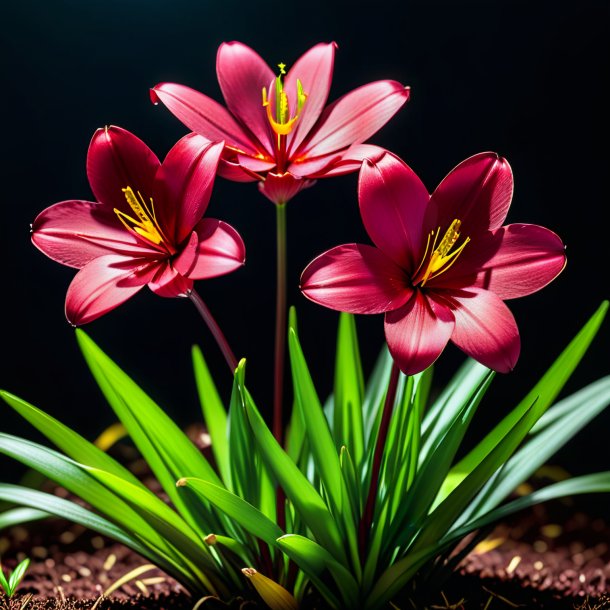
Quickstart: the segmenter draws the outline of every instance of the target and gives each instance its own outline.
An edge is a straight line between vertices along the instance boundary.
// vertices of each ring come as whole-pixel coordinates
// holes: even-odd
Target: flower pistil
[[[423,287],[428,280],[438,276],[449,269],[454,263],[459,255],[470,240],[467,236],[459,247],[452,251],[460,236],[461,221],[458,219],[454,219],[437,246],[436,245],[441,229],[440,227],[429,233],[425,251],[419,266],[414,274],[413,285],[419,284]],[[427,258],[430,251],[431,255]]]
[[[286,66],[284,63],[277,64],[281,72],[275,79],[276,110],[274,118],[266,86],[262,90],[262,105],[266,108],[268,120],[274,132],[279,136],[284,136],[289,134],[292,130],[307,99],[307,95],[304,91],[301,81],[297,78],[297,102],[296,113],[290,117],[289,99],[287,94],[284,90],[284,86],[282,78],[286,73]]]

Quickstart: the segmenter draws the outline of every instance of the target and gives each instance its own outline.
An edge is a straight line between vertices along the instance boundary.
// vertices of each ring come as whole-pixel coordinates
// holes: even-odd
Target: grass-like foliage
[[[465,435],[495,375],[492,371],[469,359],[434,399],[432,368],[412,377],[396,374],[386,347],[366,382],[361,365],[354,318],[341,313],[338,332],[334,392],[324,403],[316,390],[300,343],[294,310],[290,317],[288,337],[295,407],[282,445],[276,440],[247,389],[245,361],[236,368],[229,405],[224,405],[200,350],[193,348],[194,372],[214,459],[209,462],[170,417],[81,330],[76,331],[81,350],[102,392],[170,500],[165,503],[119,462],[50,415],[3,390],[4,401],[50,440],[58,450],[7,434],[0,434],[0,451],[45,475],[87,503],[89,509],[66,499],[18,485],[0,484],[0,498],[16,506],[0,516],[0,527],[53,515],[64,517],[124,543],[180,581],[194,596],[215,595],[226,599],[252,585],[272,609],[307,607],[386,609],[412,581],[469,534],[528,506],[562,496],[610,491],[610,471],[563,480],[514,499],[511,493],[610,403],[610,375],[560,400],[555,401],[597,332],[609,305],[604,302],[525,397],[511,411],[500,405],[507,415],[473,447],[462,447]],[[22,563],[2,585],[10,596],[27,565]]]
[[[9,575],[5,573],[0,561],[0,590],[3,590],[6,595],[10,599],[14,594],[17,588],[21,582],[29,566],[30,562],[30,558],[26,558],[19,562],[18,564]]]

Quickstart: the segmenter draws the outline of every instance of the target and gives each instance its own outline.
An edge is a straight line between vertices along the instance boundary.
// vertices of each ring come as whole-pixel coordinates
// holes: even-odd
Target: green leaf
[[[227,487],[230,485],[230,470],[227,428],[227,414],[199,346],[192,346],[192,358],[195,378],[204,421],[211,438],[211,448],[222,479]]]
[[[531,438],[501,468],[480,493],[480,498],[473,503],[473,510],[464,513],[461,521],[472,516],[476,517],[488,512],[500,503],[520,484],[525,481],[557,451],[562,447],[590,421],[610,404],[610,375],[591,384],[553,406],[544,414],[550,416],[544,427],[539,427],[540,419],[530,432]]]
[[[45,519],[51,516],[48,512],[34,508],[19,507],[7,510],[1,513],[0,514],[0,531],[13,526],[35,521]]]
[[[185,494],[179,495],[175,487],[175,481],[182,476],[194,476],[222,485],[221,480],[198,449],[168,415],[127,375],[81,330],[77,328],[76,335],[83,354],[99,386],[118,417],[129,432],[131,437],[173,503],[191,526],[197,529],[202,536],[221,527],[218,519],[210,507]]]
[[[228,424],[231,482],[231,489],[238,495],[254,505],[259,505],[259,488],[256,468],[255,447],[248,421],[243,410],[240,392],[240,381],[243,385],[244,368],[237,368],[234,378],[230,402]]]
[[[538,420],[552,403],[582,358],[599,329],[608,309],[608,301],[604,301],[587,323],[565,349],[536,385],[514,409],[489,433],[452,469],[451,476],[440,497],[444,498],[471,472],[476,468],[498,443],[517,423],[534,404],[532,421]]]
[[[329,571],[335,583],[344,603],[341,607],[346,608],[355,608],[359,607],[358,593],[359,589],[357,582],[347,569],[342,565],[326,550],[320,545],[309,539],[299,535],[289,534],[278,539],[277,543],[280,547],[318,586],[321,582],[320,576],[325,570]],[[334,601],[330,598],[329,602]]]
[[[297,407],[301,411],[303,419],[307,422],[306,431],[310,449],[318,472],[333,509],[332,511],[341,521],[355,565],[359,566],[359,562],[356,531],[356,520],[351,508],[349,497],[342,474],[340,462],[336,447],[304,357],[301,347],[294,329],[290,329],[288,335],[295,400]]]
[[[294,505],[299,515],[310,529],[318,541],[331,552],[333,556],[341,562],[346,564],[346,558],[341,537],[335,520],[323,500],[307,479],[278,443],[264,421],[244,385],[240,385],[240,394],[259,450],[263,459],[284,490],[287,496]],[[241,360],[238,369],[245,366],[245,361]]]
[[[381,417],[382,408],[385,397],[386,390],[388,386],[393,360],[385,343],[384,343],[376,362],[372,373],[366,386],[363,407],[364,429],[368,434],[365,431],[365,440],[367,447],[374,444],[377,434]]]
[[[0,484],[0,499],[11,500],[29,508],[22,510],[41,510],[48,514],[71,521],[126,545],[144,557],[148,558],[168,573],[189,586],[194,590],[198,590],[200,586],[189,573],[185,571],[175,559],[171,558],[163,551],[154,545],[141,541],[140,536],[130,527],[125,529],[94,513],[72,502],[50,494],[11,484]]]
[[[209,501],[252,534],[270,545],[275,546],[276,539],[285,534],[280,527],[268,518],[260,511],[243,499],[223,488],[208,482],[194,478],[183,478],[178,481],[177,486],[182,487],[189,486],[199,495]]]
[[[141,482],[126,468],[92,443],[88,441],[65,425],[43,411],[8,392],[0,390],[0,395],[8,405],[23,417],[67,455],[76,461],[111,472],[136,485],[143,486]]]
[[[8,580],[8,585],[10,590],[9,596],[10,598],[17,588],[30,564],[30,558],[25,558],[17,565],[11,574]]]
[[[9,584],[3,572],[2,566],[0,562],[0,588],[6,592],[7,596],[11,597],[10,593],[10,589]]]
[[[549,485],[541,489],[519,498],[507,504],[487,513],[448,533],[442,542],[455,542],[473,530],[481,528],[487,525],[501,520],[516,512],[530,507],[536,504],[563,497],[593,493],[610,493],[610,471],[597,473],[575,477]]]
[[[362,405],[364,397],[364,382],[354,315],[346,313],[341,313],[339,319],[334,386],[334,413],[333,434],[337,450],[344,446],[348,447],[355,463],[359,464],[362,459],[364,451],[364,438]]]

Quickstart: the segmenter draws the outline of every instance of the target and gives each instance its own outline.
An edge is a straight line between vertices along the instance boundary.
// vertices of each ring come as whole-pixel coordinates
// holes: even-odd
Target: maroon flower
[[[497,372],[508,372],[515,366],[520,350],[520,339],[515,320],[503,300],[524,296],[542,288],[557,276],[565,266],[564,246],[556,234],[538,225],[516,224],[502,226],[511,202],[513,187],[512,173],[506,160],[493,153],[481,153],[466,160],[452,170],[431,196],[411,168],[391,153],[376,162],[365,161],[359,176],[360,211],[366,230],[376,246],[349,244],[336,247],[317,257],[303,272],[301,289],[309,299],[336,310],[362,314],[385,313],[385,334],[391,354],[404,374],[414,374],[423,370],[435,361],[450,340],[470,356]]]
[[[217,57],[217,76],[228,110],[212,99],[188,87],[172,83],[160,83],[151,90],[153,102],[160,101],[190,129],[212,141],[225,141],[225,148],[219,168],[221,176],[238,181],[260,181],[261,191],[276,204],[284,204],[315,179],[352,172],[359,169],[363,158],[381,156],[382,148],[361,144],[380,129],[408,100],[410,90],[397,82],[387,80],[370,83],[352,91],[325,108],[332,78],[336,45],[320,43],[309,50],[286,73],[284,64],[279,64],[280,73],[278,77],[254,50],[238,41],[219,46]]]
[[[190,134],[180,140],[170,151],[162,164],[142,141],[126,130],[116,127],[96,130],[90,145],[87,160],[88,179],[98,203],[74,200],[57,203],[39,214],[32,227],[32,242],[46,255],[62,264],[80,269],[69,287],[66,300],[66,316],[73,325],[80,325],[89,322],[118,306],[147,285],[157,294],[168,297],[188,295],[194,280],[219,276],[234,270],[244,263],[245,251],[241,237],[232,227],[221,221],[202,217],[208,204],[223,143],[213,144],[195,134]]]

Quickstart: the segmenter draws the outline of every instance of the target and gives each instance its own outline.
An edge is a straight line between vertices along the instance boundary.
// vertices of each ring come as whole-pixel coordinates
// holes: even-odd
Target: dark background
[[[461,160],[480,151],[493,150],[508,158],[515,175],[515,197],[507,222],[538,223],[557,231],[568,247],[568,267],[554,283],[536,295],[509,303],[522,333],[522,355],[512,375],[498,375],[474,423],[473,436],[482,434],[518,401],[609,294],[608,156],[609,4],[603,1],[473,2],[401,1],[365,3],[150,0],[59,0],[3,4],[0,55],[3,67],[1,246],[3,261],[0,385],[57,416],[91,439],[115,420],[84,364],[63,311],[65,291],[75,271],[48,260],[29,243],[28,227],[38,212],[59,200],[91,198],[85,172],[86,151],[94,129],[112,123],[133,131],[162,157],[186,130],[164,107],[151,105],[147,90],[161,80],[185,83],[220,100],[215,73],[216,48],[222,41],[239,40],[255,48],[272,65],[282,61],[289,65],[319,40],[339,43],[330,100],[357,86],[381,78],[396,79],[412,87],[411,101],[371,141],[394,151],[416,170],[430,190]],[[182,425],[198,420],[199,414],[190,362],[190,345],[201,345],[224,395],[231,383],[215,344],[187,299],[165,300],[147,290],[84,329]],[[238,354],[248,358],[248,383],[263,411],[271,409],[275,255],[274,208],[253,186],[219,180],[207,214],[229,221],[241,232],[247,246],[247,267],[231,275],[196,284]],[[341,243],[367,240],[358,218],[355,175],[322,181],[289,203],[289,301],[297,307],[304,346],[322,396],[330,392],[337,314],[307,302],[298,292],[298,276],[308,261],[327,248]],[[610,412],[603,414],[554,459],[573,474],[610,468],[607,449]],[[609,372],[610,320],[567,387],[572,391]],[[382,316],[358,319],[367,372],[382,343]],[[452,345],[438,362],[436,384],[441,386],[464,358]],[[6,408],[1,408],[2,429],[38,438]]]

